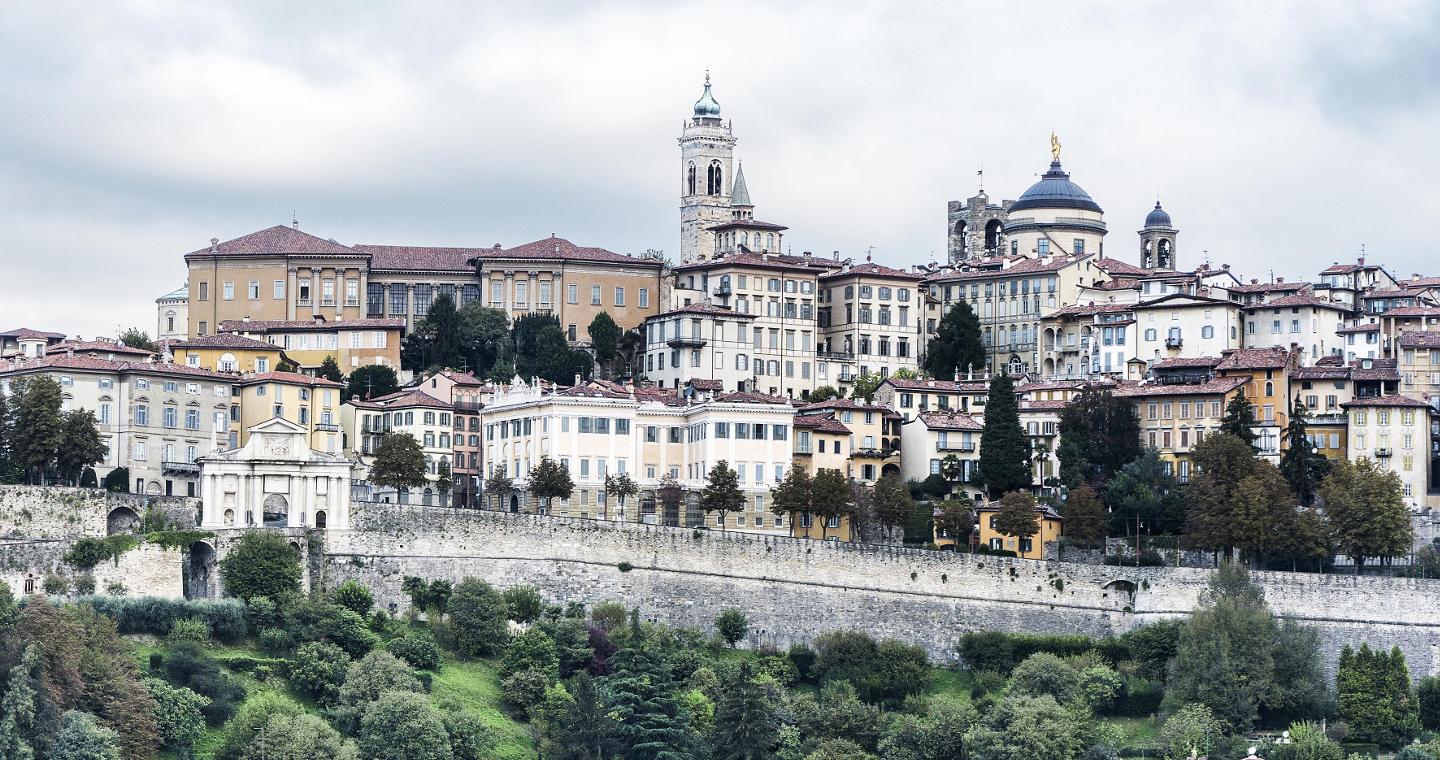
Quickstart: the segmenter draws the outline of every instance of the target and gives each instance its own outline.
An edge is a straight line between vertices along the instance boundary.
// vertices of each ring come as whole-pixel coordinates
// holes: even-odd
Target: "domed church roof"
[[[1069,174],[1065,172],[1058,159],[1052,162],[1049,169],[1040,180],[1025,191],[1009,210],[1013,212],[1028,209],[1081,209],[1103,214],[1101,207],[1078,185],[1070,181]]]
[[[1163,208],[1157,199],[1154,209],[1146,216],[1144,226],[1147,228],[1169,228],[1173,226],[1170,215]]]
[[[712,97],[710,79],[707,71],[703,93],[700,99],[696,101],[693,108],[694,116],[698,118],[720,118],[720,104]]]

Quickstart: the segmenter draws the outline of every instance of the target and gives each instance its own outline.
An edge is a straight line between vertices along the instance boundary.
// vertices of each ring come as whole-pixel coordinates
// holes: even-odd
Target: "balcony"
[[[816,354],[817,359],[836,361],[849,361],[854,360],[855,356],[853,353],[824,351],[817,351]]]
[[[732,295],[732,290],[729,283],[722,283],[716,287],[713,294],[718,297],[728,297]]]
[[[190,462],[166,460],[162,460],[162,471],[167,474],[174,474],[191,475],[198,474],[200,470],[199,464],[194,462]]]
[[[484,404],[478,401],[455,401],[454,406],[455,410],[459,412],[479,412],[484,410]]]
[[[666,341],[667,345],[674,349],[689,348],[700,348],[705,346],[707,342],[704,338],[697,336],[675,336]]]
[[[1167,337],[1165,343],[1166,349],[1179,349],[1182,345],[1182,339],[1179,337]]]
[[[972,442],[947,442],[937,444],[937,451],[952,451],[965,453],[974,452],[976,449],[976,443]]]
[[[1374,453],[1376,458],[1379,459],[1389,458],[1393,456],[1392,448],[1384,447],[1375,449]]]
[[[322,422],[314,424],[314,430],[318,432],[339,432],[341,426],[337,423],[328,423]]]

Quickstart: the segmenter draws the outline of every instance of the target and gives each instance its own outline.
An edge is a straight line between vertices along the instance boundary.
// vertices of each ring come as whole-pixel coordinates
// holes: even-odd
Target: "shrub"
[[[453,758],[453,751],[443,721],[429,699],[421,695],[402,692],[391,692],[380,696],[364,710],[362,719],[358,721],[358,741],[361,757],[377,760],[399,760],[403,758]],[[403,752],[397,748],[397,741],[403,738]]]
[[[805,644],[796,644],[791,646],[787,653],[787,658],[794,664],[798,679],[802,682],[814,682],[814,667],[816,659],[816,652]]]
[[[245,614],[250,630],[257,633],[268,628],[285,628],[284,616],[274,601],[267,597],[255,597],[245,602]]]
[[[473,578],[466,578],[454,588],[448,603],[450,618],[453,625],[458,651],[468,656],[492,656],[504,646],[508,634],[506,605],[501,594],[485,581]]]
[[[960,638],[957,648],[960,657],[966,668],[973,672],[990,671],[1006,675],[1013,669],[1015,662],[1014,648],[1010,637],[1003,633],[991,631],[964,633]]]
[[[551,681],[558,677],[559,667],[557,651],[554,642],[544,631],[536,626],[513,638],[505,648],[500,664],[499,675],[503,679],[521,671],[532,670],[539,671],[549,676]]]
[[[1028,657],[1014,668],[1011,674],[1010,683],[1012,692],[1032,696],[1051,695],[1057,702],[1066,703],[1076,696],[1080,685],[1079,674],[1066,662],[1053,654],[1045,653],[1038,653]]]
[[[255,756],[252,751],[259,729],[267,724],[273,716],[293,717],[301,713],[301,707],[293,700],[275,693],[259,692],[236,712],[235,716],[223,729],[224,739],[215,754],[215,760],[247,760]]]
[[[58,596],[65,595],[69,589],[69,583],[66,578],[55,573],[48,573],[44,579],[43,584],[43,588],[46,594],[52,596]]]
[[[226,643],[238,642],[246,636],[245,607],[237,600],[188,600],[152,597],[138,597],[92,596],[78,600],[115,620],[119,632],[123,634],[150,634],[160,636],[168,635],[175,622],[183,618],[190,618],[202,621],[216,640]]]
[[[749,622],[745,613],[737,608],[726,608],[716,617],[715,626],[719,635],[730,647],[734,648],[739,640],[745,638],[749,630]]]
[[[344,650],[353,658],[362,657],[378,644],[378,637],[370,631],[364,619],[349,609],[323,600],[306,599],[292,605],[287,611],[285,627],[300,641],[327,641],[335,644]]]
[[[96,587],[96,582],[93,575],[87,573],[75,576],[74,583],[75,594],[82,596],[93,595]]]
[[[209,642],[211,634],[209,626],[204,620],[196,618],[182,618],[174,621],[167,635],[167,641],[173,645],[184,642],[192,642],[198,644],[204,644]]]
[[[437,670],[440,664],[440,650],[432,636],[422,633],[414,633],[390,641],[385,646],[386,650],[416,668],[424,670]]]
[[[258,644],[263,651],[272,654],[283,654],[289,652],[295,645],[294,637],[287,630],[276,628],[265,628],[258,634]]]
[[[1223,727],[1206,705],[1186,704],[1166,719],[1162,726],[1157,740],[1158,746],[1167,757],[1187,757],[1196,749],[1201,756],[1210,755],[1224,733]]]
[[[209,704],[210,700],[186,688],[176,688],[159,679],[149,678],[143,682],[155,703],[155,714],[163,745],[184,756],[188,754],[191,747],[203,733],[205,720],[203,711]]]
[[[292,687],[324,704],[329,704],[335,699],[346,677],[347,670],[351,664],[349,656],[338,646],[325,642],[309,642],[298,647],[289,667],[289,681]]]
[[[261,596],[273,599],[296,594],[300,588],[300,565],[298,555],[281,534],[259,530],[251,530],[243,534],[220,563],[221,578],[228,594],[247,600]]]
[[[1423,728],[1433,731],[1440,730],[1440,677],[1428,676],[1420,679],[1416,687],[1419,709],[1419,715]]]
[[[531,623],[539,618],[543,606],[543,602],[538,589],[532,585],[521,585],[508,588],[502,593],[510,619],[522,623]]]
[[[363,617],[368,615],[373,605],[373,595],[370,590],[356,581],[351,580],[343,583],[333,591],[332,597],[335,603]]]
[[[118,559],[122,554],[138,546],[140,542],[138,538],[127,533],[121,533],[103,538],[83,537],[76,540],[63,558],[66,563],[84,570],[92,569],[103,561]]]
[[[191,642],[185,642],[173,647],[163,664],[163,676],[172,685],[185,687],[211,700],[204,710],[207,721],[213,726],[221,725],[233,715],[236,707],[245,697],[245,690],[241,684],[222,670],[199,646]]]
[[[591,610],[591,619],[595,624],[608,633],[616,631],[624,627],[628,616],[628,611],[622,603],[607,600],[594,605]]]
[[[556,681],[552,674],[534,669],[517,671],[502,680],[501,688],[503,701],[522,719],[528,719],[533,708],[543,703],[547,689]]]
[[[336,704],[331,713],[342,732],[352,735],[357,731],[367,708],[389,692],[417,692],[421,690],[421,684],[409,666],[388,652],[376,650],[350,665],[337,695]]]
[[[128,593],[128,589],[125,584],[117,580],[109,582],[106,586],[106,593],[111,596],[116,597],[125,597]]]

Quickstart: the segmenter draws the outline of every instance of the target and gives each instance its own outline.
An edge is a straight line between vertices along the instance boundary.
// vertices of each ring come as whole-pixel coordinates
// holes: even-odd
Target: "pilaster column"
[[[296,313],[296,303],[298,299],[297,286],[297,271],[296,267],[289,267],[287,275],[286,306],[286,320],[294,320]]]
[[[311,267],[310,276],[311,311],[310,318],[312,320],[319,315],[322,298],[321,288],[321,276],[324,272]]]
[[[414,311],[415,295],[415,283],[408,283],[404,285],[407,293],[406,304],[404,316],[407,328],[406,333],[410,332],[412,325],[412,315]]]
[[[358,269],[359,273],[359,289],[358,293],[359,307],[359,318],[365,318],[369,316],[368,305],[369,292],[368,291],[368,269]],[[382,313],[383,311],[383,301],[382,303]]]
[[[539,282],[539,272],[535,270],[528,271],[528,280],[527,307],[528,311],[533,312],[537,310],[537,303],[539,296],[538,290]]]
[[[479,281],[481,304],[486,307],[491,307],[491,297],[489,291],[490,272],[482,269],[477,272]]]
[[[566,301],[566,288],[561,270],[551,271],[551,284],[552,288],[551,299],[551,307],[554,314],[561,320],[562,329],[565,329],[564,312]]]
[[[514,306],[513,286],[515,274],[515,270],[504,270],[504,283],[502,299],[503,306],[502,307],[508,314],[513,310]]]

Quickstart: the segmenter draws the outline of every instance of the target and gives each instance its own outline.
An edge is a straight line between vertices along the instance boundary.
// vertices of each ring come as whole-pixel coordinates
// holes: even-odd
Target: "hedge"
[[[236,599],[210,600],[188,600],[153,597],[122,597],[98,595],[83,597],[76,601],[92,606],[96,611],[114,618],[120,633],[141,633],[166,636],[176,620],[184,618],[197,618],[209,625],[213,637],[220,642],[232,643],[242,640],[247,632],[244,604]]]

